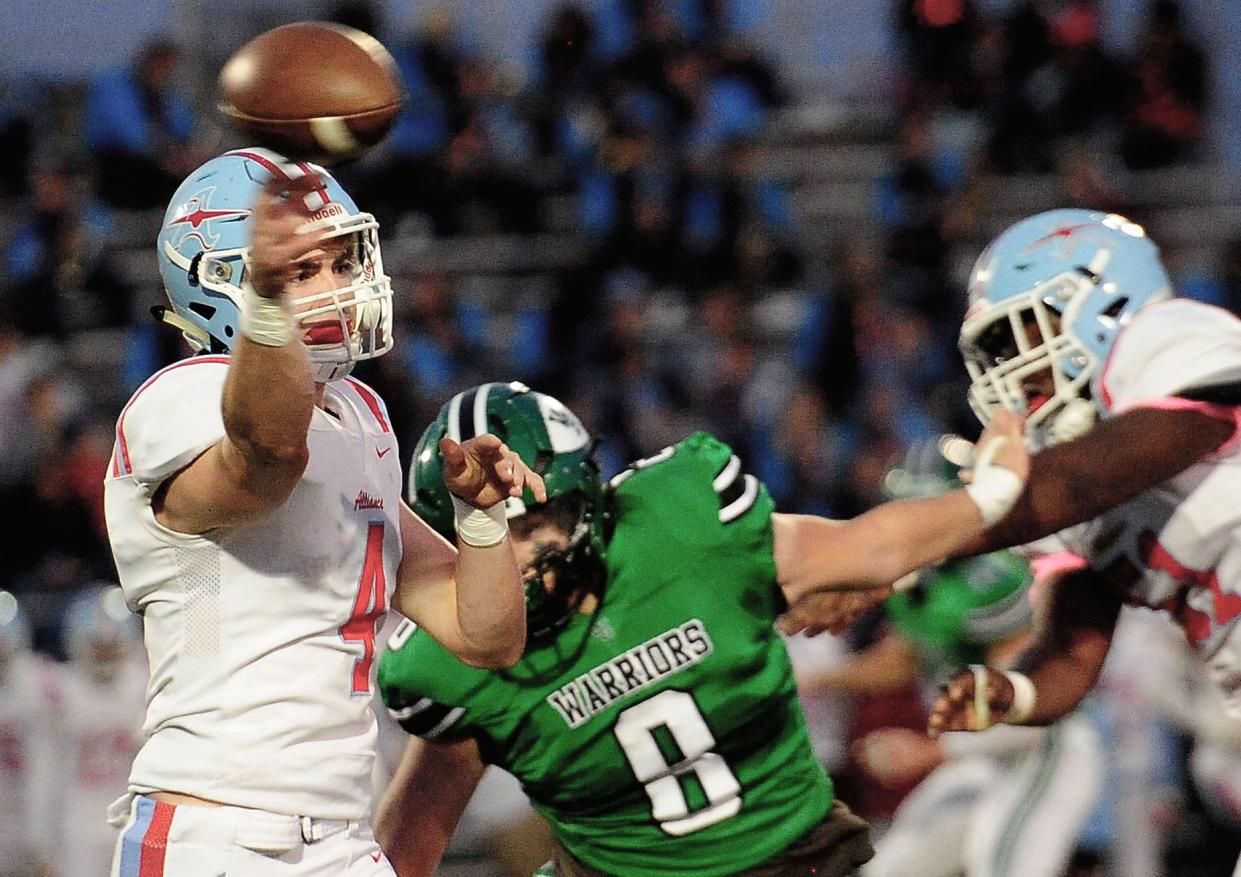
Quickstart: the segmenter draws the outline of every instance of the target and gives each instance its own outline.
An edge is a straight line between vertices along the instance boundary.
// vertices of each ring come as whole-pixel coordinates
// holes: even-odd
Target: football
[[[340,25],[316,22],[301,22],[273,28],[243,45],[224,65],[219,76],[220,110],[252,142],[296,160],[312,160],[324,163],[353,158],[380,141],[394,124],[403,103],[404,93],[396,63],[380,42],[364,32]]]

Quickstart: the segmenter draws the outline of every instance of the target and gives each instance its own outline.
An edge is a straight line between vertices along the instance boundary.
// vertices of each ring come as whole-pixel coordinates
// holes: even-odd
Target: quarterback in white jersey
[[[457,552],[402,504],[399,455],[386,407],[373,390],[347,376],[357,361],[381,355],[392,347],[391,289],[380,256],[376,225],[326,171],[258,148],[225,153],[192,173],[173,196],[158,241],[160,268],[171,306],[162,314],[201,354],[163,369],[138,389],[120,414],[104,500],[110,539],[127,604],[142,615],[150,667],[144,740],[129,777],[129,792],[109,813],[123,828],[112,863],[117,877],[392,874],[368,827],[377,728],[371,709],[376,634],[390,605],[414,620],[463,660],[481,667],[508,667],[521,653],[525,639],[523,595],[501,502],[529,486],[540,496],[542,481],[493,435],[446,443],[445,481],[456,500],[462,547]]]

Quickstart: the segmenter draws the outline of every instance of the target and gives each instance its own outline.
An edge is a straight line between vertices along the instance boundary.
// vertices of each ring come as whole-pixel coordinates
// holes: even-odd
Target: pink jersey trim
[[[141,394],[163,375],[171,371],[185,366],[205,363],[226,364],[230,361],[228,356],[197,356],[172,364],[157,372],[142,384],[126,404],[118,418],[116,430],[117,437],[112,476],[116,477],[132,473],[132,468],[124,428],[124,420],[129,410]]]
[[[1088,565],[1086,560],[1073,552],[1066,551],[1053,554],[1041,555],[1031,560],[1030,565],[1031,571],[1035,579],[1039,579],[1064,572],[1084,569]]]
[[[384,433],[391,433],[390,426],[383,412],[383,407],[374,391],[356,379],[346,378],[347,382],[359,395],[375,417]]]

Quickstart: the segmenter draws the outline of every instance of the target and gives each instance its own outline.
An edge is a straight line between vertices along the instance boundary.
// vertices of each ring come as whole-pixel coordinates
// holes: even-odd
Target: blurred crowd
[[[880,133],[867,141],[884,155],[863,222],[822,233],[772,146],[813,101],[759,47],[745,0],[605,0],[555,5],[541,22],[524,78],[492,62],[453,17],[431,11],[413,31],[391,31],[366,2],[335,3],[324,13],[383,38],[403,73],[409,104],[386,144],[337,174],[363,209],[375,212],[398,299],[397,349],[356,373],[385,396],[406,455],[443,400],[479,381],[518,379],[563,399],[601,440],[599,455],[610,472],[701,427],[730,442],[785,510],[851,517],[881,500],[882,473],[905,449],[947,431],[976,434],[956,345],[966,270],[992,226],[995,181],[1013,173],[1055,176],[1058,201],[1030,207],[1091,206],[1144,214],[1131,174],[1206,163],[1211,107],[1209,61],[1194,27],[1174,0],[1151,1],[1140,38],[1121,55],[1105,50],[1096,0],[1026,0],[989,13],[967,0],[894,0],[891,19],[899,44],[880,105]],[[0,586],[22,599],[40,649],[63,656],[61,617],[76,588],[114,577],[103,526],[101,485],[121,404],[147,374],[186,353],[175,334],[149,319],[157,216],[181,178],[224,143],[211,107],[211,84],[173,42],[160,40],[67,97],[64,90],[0,94],[0,499]],[[1234,232],[1208,265],[1171,266],[1185,293],[1241,310],[1241,236]],[[849,138],[847,126],[817,141],[825,152]]]

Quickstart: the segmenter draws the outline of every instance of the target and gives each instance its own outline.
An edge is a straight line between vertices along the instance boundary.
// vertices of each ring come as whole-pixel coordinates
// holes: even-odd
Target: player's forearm
[[[1044,596],[1036,628],[1029,645],[1014,661],[1013,669],[1026,675],[1034,684],[1036,695],[1034,710],[1026,724],[1045,724],[1057,720],[1072,711],[1094,686],[1105,662],[1122,604],[1121,599],[1104,585],[1098,574],[1087,568],[1068,571],[1044,582]]]
[[[226,433],[233,448],[249,465],[269,469],[296,468],[299,474],[307,458],[307,433],[315,402],[315,387],[309,358],[305,346],[297,340],[280,347],[260,345],[241,337],[234,347],[223,397],[223,417]]]
[[[399,774],[389,786],[376,815],[374,831],[376,839],[399,877],[430,877],[438,866],[455,828],[455,821],[442,822],[438,815],[438,809],[427,801],[419,801],[414,791],[400,781]]]
[[[375,837],[398,877],[430,877],[436,870],[451,839],[452,827],[445,828],[422,819],[418,826],[405,826],[395,808],[386,803],[379,810],[375,826]]]
[[[454,573],[456,584],[456,615],[464,650],[458,657],[475,666],[495,669],[513,666],[524,651],[526,634],[524,592],[518,566],[509,541],[505,540],[491,547],[475,547],[464,543],[460,545]]]
[[[974,554],[1027,543],[1091,519],[1168,480],[1218,449],[1233,432],[1233,424],[1194,410],[1169,410],[1161,408],[1137,408],[1101,422],[1083,438],[1044,450],[1031,458],[1028,485],[1011,510],[998,524],[965,545],[958,555]]]
[[[866,549],[867,564],[873,569],[868,581],[873,587],[889,584],[912,572],[937,564],[961,551],[962,547],[976,540],[986,529],[979,507],[964,490],[955,490],[938,496],[886,503],[871,510],[852,522],[864,535],[860,542]]]
[[[375,836],[400,877],[429,877],[437,867],[485,769],[476,743],[471,740],[434,744],[415,737],[410,739],[398,768],[381,801],[375,823]]]

